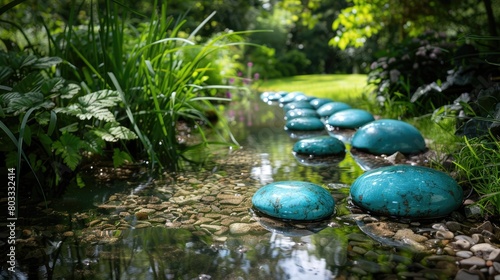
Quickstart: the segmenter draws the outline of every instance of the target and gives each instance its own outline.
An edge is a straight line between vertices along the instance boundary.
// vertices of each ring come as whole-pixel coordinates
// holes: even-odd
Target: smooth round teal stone
[[[319,117],[314,109],[292,109],[294,110],[290,110],[285,113],[285,120],[290,120],[295,118],[304,117],[312,117],[319,118]]]
[[[335,202],[330,192],[320,186],[313,183],[300,181],[282,181],[278,182],[274,182],[264,186],[256,191],[252,198],[253,207],[257,210],[269,216],[281,219],[304,221],[309,221],[320,220],[331,216],[334,212],[335,206]]]
[[[381,119],[369,123],[361,127],[356,131],[351,140],[352,147],[373,154],[392,154],[399,151],[404,154],[414,154],[422,152],[426,150],[425,140],[419,131],[413,126],[403,121],[388,119]]]
[[[282,103],[287,103],[291,102],[296,101],[295,99],[296,97],[301,95],[305,95],[304,93],[296,91],[297,92],[291,92],[282,97],[279,101]]]
[[[308,131],[314,131],[323,130],[324,128],[324,124],[321,120],[316,117],[298,117],[287,121],[285,125],[285,129],[289,130]]]
[[[374,169],[363,174],[355,180],[351,186],[350,191],[352,202],[362,208],[378,214],[407,218],[436,218],[446,216],[462,205],[463,195],[463,191],[456,181],[446,173],[429,168],[420,166],[402,165],[395,165]]]
[[[310,103],[305,101],[292,101],[294,102],[287,103],[287,104],[283,106],[283,110],[286,112],[290,110],[297,109],[314,109]]]
[[[328,117],[337,112],[351,108],[351,106],[345,103],[341,102],[330,102],[323,105],[317,109],[317,113],[322,117]]]
[[[307,138],[297,141],[293,147],[293,152],[303,154],[318,156],[323,156],[343,154],[345,153],[345,144],[338,139],[330,136],[319,136],[315,137]]]
[[[323,105],[327,103],[333,102],[335,101],[329,98],[315,98],[310,101],[310,104],[316,109],[317,109]]]
[[[345,128],[349,128],[353,129],[358,128],[366,124],[375,120],[372,114],[367,111],[360,109],[346,109],[333,114],[326,120],[326,124],[333,126],[331,127]]]
[[[261,100],[265,102],[278,102],[282,96],[281,94],[272,92],[268,92],[266,93],[261,95]]]
[[[298,95],[293,99],[296,101],[303,101],[308,102],[312,100],[313,99],[315,98],[310,96],[304,95]]]

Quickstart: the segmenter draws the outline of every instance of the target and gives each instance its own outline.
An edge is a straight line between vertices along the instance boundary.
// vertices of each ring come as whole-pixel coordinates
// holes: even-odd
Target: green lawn
[[[290,92],[295,91],[300,91],[308,95],[316,97],[326,97],[334,99],[336,101],[340,101],[348,103],[352,103],[361,98],[364,89],[366,85],[367,77],[366,75],[354,74],[331,74],[327,75],[318,74],[316,75],[303,75],[264,81],[258,87],[259,91],[286,91]]]

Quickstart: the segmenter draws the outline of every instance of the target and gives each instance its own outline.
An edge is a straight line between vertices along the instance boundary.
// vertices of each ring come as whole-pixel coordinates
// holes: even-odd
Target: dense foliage
[[[7,137],[2,137],[3,165],[16,168],[18,180],[24,178],[19,191],[26,195],[35,194],[55,196],[60,195],[71,181],[84,186],[80,172],[83,165],[99,156],[100,161],[111,160],[115,167],[131,162],[148,161],[150,170],[158,172],[180,170],[183,162],[198,160],[186,156],[187,151],[211,144],[234,145],[224,120],[218,117],[217,103],[230,100],[221,96],[223,92],[234,87],[223,84],[225,79],[237,72],[237,63],[232,63],[230,57],[241,52],[241,34],[237,32],[216,34],[209,38],[198,37],[196,31],[186,33],[182,31],[183,22],[167,15],[165,5],[141,22],[135,24],[130,15],[133,10],[108,0],[104,6],[71,7],[67,21],[57,24],[62,28],[46,29],[44,41],[28,35],[24,28],[12,21],[6,21],[11,33],[22,34],[26,41],[3,41],[9,51],[0,51],[0,97],[1,113],[0,126]],[[189,129],[186,137],[193,136],[187,140],[180,137],[179,129]],[[47,18],[41,17],[40,25],[47,26]],[[85,11],[90,16],[75,19]],[[209,22],[210,16],[200,26]],[[47,46],[38,43],[49,42]]]

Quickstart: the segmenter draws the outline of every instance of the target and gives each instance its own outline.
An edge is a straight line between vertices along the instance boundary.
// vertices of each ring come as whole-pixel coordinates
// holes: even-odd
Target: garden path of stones
[[[143,185],[131,193],[117,193],[110,196],[108,201],[99,206],[100,213],[89,222],[88,212],[74,215],[73,222],[85,222],[87,227],[82,232],[60,231],[63,236],[74,236],[84,242],[95,243],[112,243],[120,239],[111,233],[118,230],[136,229],[150,227],[160,227],[188,229],[197,235],[211,235],[214,243],[221,246],[231,239],[246,235],[259,236],[268,241],[271,233],[264,229],[250,212],[252,196],[260,185],[251,175],[252,168],[261,164],[257,152],[241,148],[226,158],[220,159],[218,172],[185,173],[175,178],[169,178]],[[328,226],[358,225],[364,233],[352,233],[348,235],[346,270],[341,276],[347,279],[362,279],[376,274],[385,279],[500,279],[500,263],[499,228],[489,222],[470,221],[457,212],[452,213],[449,218],[430,223],[412,222],[407,223],[399,222],[383,217],[370,216],[353,208],[353,214],[333,217]],[[408,250],[413,252],[414,259],[408,258]],[[346,198],[341,196],[335,200]]]

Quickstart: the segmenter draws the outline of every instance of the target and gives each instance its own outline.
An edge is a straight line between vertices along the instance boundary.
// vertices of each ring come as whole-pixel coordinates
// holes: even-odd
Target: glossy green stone
[[[345,103],[341,102],[330,102],[323,105],[317,109],[317,113],[322,117],[326,118],[337,112],[347,109],[351,109],[351,106]]]
[[[262,187],[253,195],[252,200],[253,207],[257,210],[269,216],[281,219],[304,221],[309,221],[320,220],[331,216],[334,212],[335,206],[335,202],[330,192],[318,185],[309,182],[297,181],[281,181],[271,183]]]
[[[289,130],[306,131],[314,131],[323,130],[324,128],[324,123],[319,119],[315,117],[298,117],[287,121],[285,125],[285,129]]]
[[[326,124],[327,124],[333,127],[342,128],[351,128],[353,129],[358,128],[366,124],[375,120],[372,114],[367,111],[359,109],[346,109],[333,114],[326,120]]]
[[[295,143],[293,147],[293,152],[302,154],[318,156],[324,156],[341,154],[345,154],[345,146],[343,142],[336,138],[329,136],[318,136],[316,137],[308,138],[300,140]]]
[[[404,165],[396,165],[379,168],[366,172],[355,180],[351,186],[350,191],[352,202],[362,208],[374,213],[391,216],[410,218],[436,218],[446,216],[462,205],[463,195],[463,190],[452,177],[445,173],[427,167]]]
[[[425,140],[419,131],[413,126],[403,121],[388,119],[383,119],[371,122],[361,127],[356,131],[351,140],[352,147],[372,154],[385,154],[389,155],[399,151],[404,154],[414,154],[422,152],[426,150]]]

